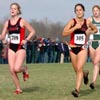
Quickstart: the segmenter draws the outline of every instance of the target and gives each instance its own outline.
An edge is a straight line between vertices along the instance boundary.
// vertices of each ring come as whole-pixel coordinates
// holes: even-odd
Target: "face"
[[[15,16],[19,14],[19,11],[17,5],[11,5],[10,10],[11,16]]]
[[[100,10],[96,7],[94,7],[93,12],[93,16],[95,17],[99,17],[100,15]]]
[[[76,16],[79,18],[82,18],[84,16],[84,12],[81,6],[79,4],[75,9]]]

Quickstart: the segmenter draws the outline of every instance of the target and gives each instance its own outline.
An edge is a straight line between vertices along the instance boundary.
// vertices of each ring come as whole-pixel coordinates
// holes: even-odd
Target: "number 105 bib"
[[[81,45],[85,44],[86,38],[85,34],[75,34],[74,37],[74,43],[77,44]]]

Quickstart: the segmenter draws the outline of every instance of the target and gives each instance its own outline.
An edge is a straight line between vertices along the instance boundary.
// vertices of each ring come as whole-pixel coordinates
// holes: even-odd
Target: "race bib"
[[[100,35],[100,24],[95,24],[98,29],[98,31],[99,32],[95,33]]]
[[[100,28],[99,26],[98,31],[99,32],[95,33],[100,35]]]
[[[77,44],[85,44],[85,40],[86,38],[85,34],[75,34],[74,37],[74,43]]]
[[[10,37],[10,42],[15,44],[19,44],[20,42],[20,34],[11,34]]]

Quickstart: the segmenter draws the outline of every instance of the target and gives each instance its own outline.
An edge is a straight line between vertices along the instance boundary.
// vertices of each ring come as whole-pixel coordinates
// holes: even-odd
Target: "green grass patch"
[[[28,81],[24,82],[21,73],[19,73],[19,78],[20,82],[23,92],[22,94],[18,95],[14,95],[13,93],[15,89],[15,87],[12,81],[11,76],[9,72],[9,68],[8,65],[5,65],[1,64],[0,67],[0,100],[76,100],[76,98],[75,98],[71,95],[71,91],[75,88],[75,83],[76,76],[71,64],[69,63],[65,63],[67,64],[31,64],[27,65],[29,69],[30,77]],[[84,67],[84,69],[89,70],[89,84],[87,85],[82,84],[79,98],[77,99],[80,100],[86,100],[84,99],[91,100],[100,100],[100,76],[98,76],[97,81],[97,82],[95,90],[91,90],[89,86],[89,85],[92,80],[92,74],[93,66],[91,63],[87,63]]]

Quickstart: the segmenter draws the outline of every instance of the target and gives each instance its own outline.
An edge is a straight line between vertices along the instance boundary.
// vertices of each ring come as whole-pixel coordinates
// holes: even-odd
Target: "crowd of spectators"
[[[33,40],[28,42],[27,45],[27,52],[26,63],[59,63],[70,62],[69,52],[68,47],[63,41],[59,41],[59,39],[53,40],[52,40],[49,38],[45,39],[47,38],[38,37],[40,38],[35,37],[34,38]]]
[[[26,59],[26,63],[61,63],[70,62],[69,52],[67,44],[63,41],[58,40],[60,39],[51,40],[50,38],[46,38],[40,37],[35,36],[33,39],[33,40],[27,42],[27,48],[26,52],[27,54]],[[2,41],[0,41],[0,64],[6,64],[8,63],[7,58],[7,44],[5,45],[2,44]]]

